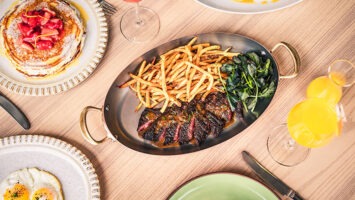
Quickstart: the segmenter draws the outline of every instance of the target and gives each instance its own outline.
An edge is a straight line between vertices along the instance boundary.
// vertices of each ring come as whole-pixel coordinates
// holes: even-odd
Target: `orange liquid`
[[[287,121],[288,130],[291,136],[295,141],[301,145],[311,148],[324,146],[329,143],[334,136],[339,135],[340,129],[341,128],[337,114],[335,105],[328,102],[327,100],[318,98],[312,98],[304,101],[294,106],[291,110],[288,116]]]
[[[255,3],[254,0],[232,0],[239,3]]]
[[[307,98],[321,98],[331,103],[336,104],[340,101],[342,94],[342,88],[331,80],[331,79],[325,76],[323,76],[315,79],[310,83],[307,89]],[[341,80],[339,77],[338,79],[339,83]]]
[[[334,82],[338,85],[342,87],[343,86],[346,84],[346,79],[344,75],[344,74],[337,72],[331,72],[329,75],[333,82]]]

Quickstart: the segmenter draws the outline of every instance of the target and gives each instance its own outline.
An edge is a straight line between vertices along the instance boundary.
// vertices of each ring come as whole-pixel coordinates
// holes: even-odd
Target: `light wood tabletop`
[[[240,152],[247,150],[279,178],[301,194],[305,199],[322,200],[355,199],[355,127],[345,127],[344,132],[325,147],[313,149],[305,161],[295,167],[283,167],[271,159],[266,147],[266,140],[272,128],[286,121],[287,114],[295,104],[305,99],[306,87],[315,78],[326,74],[328,65],[336,59],[347,59],[355,63],[355,22],[355,1],[344,0],[304,1],[292,7],[271,13],[251,15],[228,14],[207,8],[192,0],[178,0],[170,1],[144,0],[141,4],[155,10],[159,15],[161,22],[161,28],[158,36],[153,40],[146,43],[138,44],[127,41],[121,34],[119,26],[122,13],[134,5],[118,0],[108,0],[118,9],[117,13],[109,18],[110,29],[110,37],[107,51],[100,65],[88,79],[78,86],[62,94],[44,97],[34,97],[18,95],[0,87],[1,92],[21,108],[28,117],[32,125],[30,130],[24,131],[4,110],[0,108],[0,137],[22,134],[41,134],[55,137],[71,143],[84,152],[94,165],[100,181],[102,200],[131,199],[166,199],[175,189],[188,180],[201,175],[214,172],[232,172],[248,176],[260,181],[243,160]],[[145,154],[131,150],[118,142],[106,142],[95,147],[82,138],[79,123],[80,113],[84,107],[89,105],[101,107],[111,84],[123,69],[137,57],[160,44],[185,36],[209,32],[225,32],[241,34],[256,40],[269,49],[281,41],[288,42],[296,48],[301,58],[302,64],[300,73],[296,78],[280,80],[275,97],[265,113],[254,123],[241,133],[223,143],[204,150],[193,153],[173,156],[158,156]],[[89,127],[96,137],[103,137],[105,133],[100,114],[93,112],[88,115]],[[348,114],[354,116],[355,104],[355,88],[344,89],[343,103]],[[284,72],[292,67],[291,59],[285,51],[277,51],[275,56]]]

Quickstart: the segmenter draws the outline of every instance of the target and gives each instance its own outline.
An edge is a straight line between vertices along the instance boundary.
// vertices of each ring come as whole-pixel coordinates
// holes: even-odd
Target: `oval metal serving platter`
[[[149,61],[169,50],[186,44],[195,36],[188,36],[165,43],[147,52],[135,60],[121,72],[111,86],[106,97],[103,109],[103,115],[105,127],[112,136],[111,138],[118,141],[131,149],[145,153],[159,155],[173,155],[194,152],[219,144],[231,138],[241,132],[258,119],[249,114],[245,115],[246,125],[238,121],[226,128],[220,136],[216,138],[208,138],[202,145],[198,146],[189,144],[178,147],[159,148],[139,137],[137,131],[137,127],[140,116],[143,109],[138,112],[134,111],[139,102],[134,93],[128,88],[121,89],[117,87],[131,78],[128,73],[135,72],[138,67],[143,60]],[[227,33],[206,33],[206,34],[195,35],[199,38],[195,43],[203,43],[208,42],[212,44],[216,44],[221,45],[223,49],[231,47],[233,52],[240,52],[245,53],[251,51],[255,51],[271,59],[274,72],[274,79],[277,87],[279,77],[277,64],[268,50],[256,41],[240,35]],[[258,104],[256,109],[259,113],[263,113],[270,103],[272,98],[264,100]]]

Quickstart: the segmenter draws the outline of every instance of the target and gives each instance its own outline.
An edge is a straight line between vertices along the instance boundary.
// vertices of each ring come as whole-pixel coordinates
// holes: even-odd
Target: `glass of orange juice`
[[[289,113],[287,119],[287,123],[274,128],[268,138],[267,143],[267,147],[270,154],[273,159],[280,164],[286,166],[293,166],[298,164],[307,158],[311,148],[321,147],[329,143],[335,136],[339,135],[341,128],[341,119],[342,119],[337,111],[337,106],[323,99],[319,98],[308,98],[294,106]]]
[[[343,88],[349,87],[355,83],[355,69],[354,64],[347,60],[335,60],[328,68],[328,76],[322,76],[315,79],[310,83],[307,89],[307,99],[295,105],[288,114],[287,123],[280,125],[273,129],[267,141],[267,147],[270,154],[275,161],[284,166],[293,166],[298,164],[307,158],[311,148],[321,147],[327,144],[336,136],[340,135],[343,128],[343,122],[349,122],[348,115],[345,114],[343,106],[340,102],[343,95]],[[350,123],[351,127],[355,127],[354,123],[350,118]]]

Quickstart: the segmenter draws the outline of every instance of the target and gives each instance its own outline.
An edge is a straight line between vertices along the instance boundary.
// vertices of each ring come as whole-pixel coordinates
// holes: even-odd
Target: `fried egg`
[[[58,179],[53,175],[48,172],[34,168],[25,168],[16,171],[7,176],[0,184],[0,199],[7,200],[63,200],[61,185]]]

